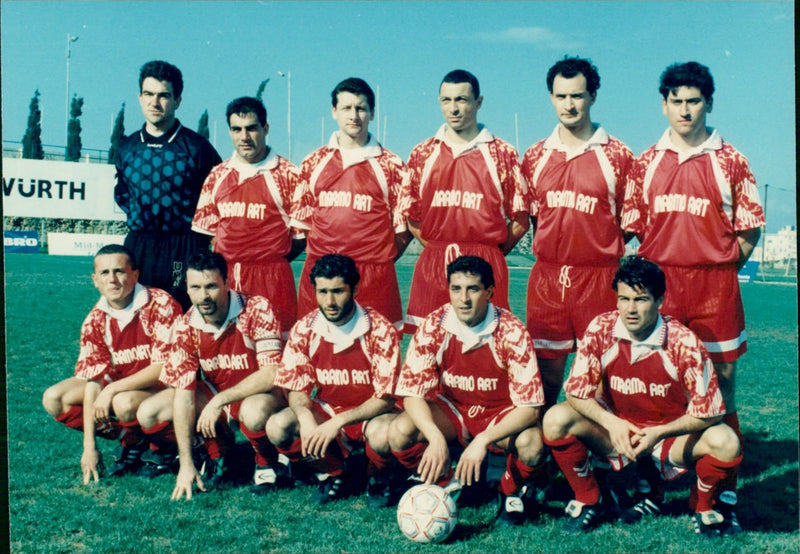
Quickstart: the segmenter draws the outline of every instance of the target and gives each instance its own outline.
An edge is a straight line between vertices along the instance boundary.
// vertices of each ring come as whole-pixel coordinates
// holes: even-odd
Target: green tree
[[[70,117],[68,124],[67,144],[66,148],[65,161],[79,161],[81,154],[81,140],[80,136],[81,130],[81,126],[79,118],[82,114],[83,98],[79,97],[75,94],[71,100],[70,113]]]
[[[260,83],[257,89],[257,91],[255,97],[260,101],[262,101],[262,96],[266,86],[270,80],[271,79],[267,78]]]
[[[206,109],[201,116],[198,125],[198,130],[197,132],[207,140],[209,139],[210,135],[208,121],[209,116]]]
[[[22,140],[23,144],[23,150],[22,157],[28,159],[44,159],[44,154],[41,139],[41,111],[39,105],[39,92],[37,88],[29,105],[29,114],[26,131]]]
[[[108,163],[113,164],[121,141],[124,137],[124,117],[125,103],[124,101],[115,119],[110,140],[110,146],[108,156]]]

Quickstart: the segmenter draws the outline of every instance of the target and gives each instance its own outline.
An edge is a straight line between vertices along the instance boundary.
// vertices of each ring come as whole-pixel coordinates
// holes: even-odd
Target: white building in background
[[[777,265],[792,264],[797,264],[797,232],[794,226],[786,226],[776,233],[767,233],[762,236],[762,241],[758,245],[752,256],[752,259]]]

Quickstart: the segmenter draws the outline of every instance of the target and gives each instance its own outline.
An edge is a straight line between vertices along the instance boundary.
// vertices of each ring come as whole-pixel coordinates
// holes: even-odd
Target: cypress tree
[[[23,144],[23,150],[22,157],[28,159],[44,159],[44,154],[41,139],[41,111],[39,105],[39,92],[37,88],[29,105],[29,114],[26,131],[22,140]]]
[[[114,164],[117,152],[121,141],[124,137],[124,117],[125,103],[124,101],[115,119],[110,140],[110,146],[108,156],[108,164]]]
[[[83,98],[73,94],[70,109],[70,118],[68,122],[68,131],[65,161],[79,161],[81,154],[81,140],[80,136],[81,130],[81,126],[79,118],[82,114]]]
[[[210,135],[208,121],[208,112],[206,109],[201,116],[198,125],[198,130],[197,132],[207,140],[209,139]]]

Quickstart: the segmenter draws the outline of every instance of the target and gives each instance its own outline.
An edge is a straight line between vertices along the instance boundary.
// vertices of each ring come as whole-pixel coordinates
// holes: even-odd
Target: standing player
[[[141,130],[125,138],[120,145],[116,158],[117,182],[114,191],[115,201],[127,215],[128,234],[124,243],[140,262],[141,282],[145,285],[162,288],[174,296],[186,310],[191,305],[181,282],[184,271],[183,265],[188,255],[199,249],[208,247],[209,237],[191,232],[191,224],[202,185],[209,171],[222,160],[212,146],[200,135],[182,126],[174,115],[181,103],[183,86],[182,74],[178,68],[164,61],[151,61],[141,67],[139,79],[139,102],[146,121]]]
[[[610,285],[620,257],[624,255],[624,241],[620,220],[627,175],[634,156],[627,147],[591,120],[590,110],[596,99],[600,78],[596,68],[587,60],[579,58],[563,58],[548,70],[546,82],[559,123],[550,136],[529,148],[523,157],[522,172],[531,190],[530,215],[534,230],[533,251],[537,258],[529,278],[527,293],[527,326],[533,340],[544,385],[546,408],[556,403],[562,384],[567,355],[574,350],[588,323],[595,315],[613,309],[615,301]]]
[[[741,460],[739,440],[731,428],[719,423],[725,408],[713,366],[703,345],[689,329],[670,317],[658,314],[664,298],[665,276],[658,266],[642,258],[631,257],[623,259],[612,285],[617,294],[617,309],[597,316],[589,324],[564,387],[568,400],[555,406],[545,414],[543,424],[545,441],[575,494],[575,499],[568,504],[565,532],[581,532],[591,530],[605,518],[600,490],[590,467],[587,447],[606,458],[617,471],[638,458],[652,458],[661,475],[673,480],[693,465],[698,476],[692,493],[695,532],[707,535],[735,532],[731,523],[735,516],[718,504],[716,512],[714,502],[721,482],[735,472]],[[662,512],[663,491],[660,487],[659,495],[643,499],[626,514],[628,520],[635,520],[647,513],[657,514]]]
[[[480,480],[481,467],[489,451],[507,453],[506,470],[499,484],[499,522],[506,524],[520,524],[526,518],[524,497],[533,477],[540,473],[543,446],[538,416],[544,397],[532,342],[523,324],[509,311],[493,305],[494,277],[491,265],[480,257],[462,256],[450,263],[447,268],[450,302],[438,308],[423,320],[412,339],[397,384],[395,395],[403,398],[404,412],[391,423],[389,440],[392,451],[403,466],[418,473],[422,481],[428,483],[447,480],[452,475],[467,487]],[[450,473],[450,446],[457,442],[465,447],[457,463],[454,474]]]
[[[172,323],[181,313],[180,305],[161,289],[147,288],[138,283],[139,272],[133,255],[122,245],[108,245],[101,248],[94,257],[93,283],[102,296],[82,324],[79,356],[75,369],[75,375],[48,388],[43,395],[43,404],[47,412],[60,422],[84,433],[81,466],[84,484],[98,480],[103,464],[96,443],[96,436],[121,441],[114,464],[108,469],[107,475],[116,476],[139,472],[147,444],[135,415],[139,404],[159,389],[158,376],[161,370]]]
[[[363,307],[354,300],[360,277],[353,259],[339,254],[328,254],[316,260],[309,277],[314,287],[318,308],[302,318],[292,330],[274,384],[288,390],[289,407],[268,419],[267,430],[270,441],[293,461],[305,460],[323,476],[315,499],[321,504],[350,494],[353,483],[348,483],[344,459],[356,444],[364,444],[368,460],[368,502],[371,507],[387,506],[392,500],[387,468],[392,459],[387,436],[388,425],[396,415],[392,394],[400,364],[400,332],[377,310]]]
[[[374,118],[375,96],[366,82],[358,78],[348,78],[338,84],[331,93],[333,117],[340,129],[332,135],[328,145],[310,154],[301,164],[302,194],[293,214],[293,224],[307,232],[307,255],[300,281],[298,317],[317,309],[314,290],[309,275],[317,259],[328,253],[340,253],[355,259],[361,278],[357,299],[362,306],[372,307],[399,327],[402,323],[402,308],[394,261],[402,254],[411,238],[403,217],[397,212],[397,200],[404,173],[403,162],[399,157],[382,147],[368,131],[369,122]]]
[[[405,333],[411,333],[427,314],[448,301],[444,275],[447,264],[461,255],[476,255],[484,258],[492,265],[497,281],[494,300],[499,307],[508,308],[508,270],[505,257],[529,228],[527,187],[521,175],[518,155],[512,146],[494,136],[482,125],[477,123],[477,113],[483,102],[477,78],[465,70],[453,70],[444,77],[439,90],[439,100],[445,123],[433,137],[416,146],[409,156],[407,177],[402,190],[401,206],[411,232],[425,247],[414,269],[404,329]]]
[[[638,157],[632,170],[622,220],[625,230],[636,234],[641,242],[639,254],[660,264],[666,275],[668,292],[662,310],[691,328],[704,343],[715,366],[727,411],[724,421],[741,436],[735,399],[735,362],[747,349],[744,313],[737,273],[752,253],[760,236],[760,227],[766,223],[755,181],[744,156],[722,139],[717,131],[706,126],[707,115],[712,111],[714,84],[709,68],[696,62],[670,65],[661,75],[659,90],[663,97],[662,108],[671,125],[658,142]],[[735,506],[736,475],[724,487],[723,501]]]
[[[194,482],[203,492],[208,481],[215,486],[225,479],[235,441],[227,422],[235,418],[255,451],[254,492],[259,493],[275,485],[278,477],[276,451],[266,438],[265,426],[268,416],[286,405],[283,395],[273,390],[273,381],[282,347],[280,326],[267,299],[257,296],[247,297],[230,289],[227,282],[227,265],[221,254],[201,251],[187,261],[186,282],[193,307],[176,322],[172,335],[172,349],[161,374],[161,381],[174,388],[172,414],[180,464],[172,499],[191,498]],[[206,463],[206,484],[196,470],[192,455],[194,429],[203,436],[209,459]]]
[[[222,254],[229,263],[228,280],[232,289],[247,295],[263,296],[269,300],[279,319],[283,332],[287,333],[296,320],[296,292],[294,276],[289,262],[303,250],[306,241],[298,236],[293,237],[289,227],[292,199],[298,180],[298,171],[292,163],[276,154],[265,142],[269,128],[266,109],[259,99],[243,96],[230,102],[226,110],[229,132],[235,149],[232,157],[213,169],[204,183],[191,228],[196,232],[213,236],[213,250]]]

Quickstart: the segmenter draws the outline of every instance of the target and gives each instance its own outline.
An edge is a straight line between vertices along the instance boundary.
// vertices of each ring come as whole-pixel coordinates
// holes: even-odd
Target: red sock
[[[419,442],[406,449],[399,451],[392,450],[392,452],[401,465],[412,471],[416,472],[420,461],[423,454],[428,445],[426,442]]]
[[[174,432],[174,428],[171,421],[163,421],[151,427],[146,428],[142,427],[141,430],[151,444],[151,449],[156,450],[163,449],[166,451],[173,451],[177,449],[177,442]]]
[[[212,438],[208,438],[204,437],[206,448],[210,458],[215,460],[228,455],[235,449],[235,435],[233,431],[225,421],[218,420],[215,427],[216,437]]]
[[[390,464],[392,460],[391,457],[381,455],[372,448],[368,441],[365,446],[365,453],[369,461],[368,474],[373,475],[386,469]]]
[[[243,435],[248,438],[255,452],[255,462],[258,467],[265,467],[277,464],[278,453],[274,446],[270,443],[266,436],[266,431],[255,432],[250,430],[244,424],[240,424],[240,429]]]
[[[291,462],[298,462],[302,460],[302,446],[301,439],[297,438],[287,447],[277,447],[277,451],[282,454],[288,457]]]
[[[137,419],[133,420],[128,422],[119,421],[119,425],[122,429],[119,439],[123,447],[128,446],[132,446],[144,442],[144,435]]]
[[[695,468],[697,478],[693,493],[696,491],[696,503],[694,507],[696,512],[704,512],[712,509],[715,496],[721,482],[728,477],[731,471],[736,469],[741,462],[742,457],[740,456],[730,462],[724,462],[715,458],[710,455],[705,455],[697,461]]]
[[[574,492],[576,501],[589,505],[597,504],[600,499],[600,488],[593,474],[589,461],[588,448],[573,435],[566,438],[554,441],[545,440],[546,445],[550,446],[552,455]]]
[[[500,490],[505,496],[510,496],[518,492],[526,482],[530,482],[537,476],[545,470],[545,465],[544,461],[540,462],[537,466],[529,466],[523,463],[515,454],[508,453],[506,463],[506,470],[504,473],[499,485]]]
[[[74,429],[83,433],[83,408],[79,405],[71,406],[71,407],[65,412],[55,417],[56,421],[65,425],[69,428]]]

